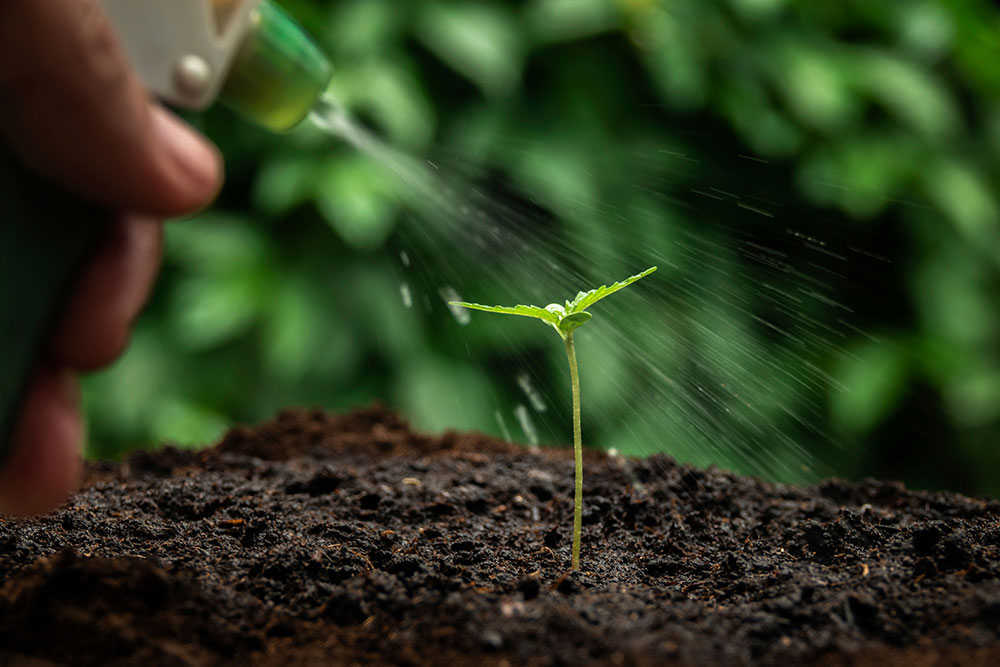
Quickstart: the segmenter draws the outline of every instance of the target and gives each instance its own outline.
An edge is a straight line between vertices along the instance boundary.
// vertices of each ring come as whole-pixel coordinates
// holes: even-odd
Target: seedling
[[[649,275],[657,270],[656,266],[609,286],[605,285],[586,292],[579,292],[572,301],[566,301],[564,305],[553,303],[544,308],[530,305],[519,305],[511,307],[486,305],[462,302],[451,302],[451,305],[493,313],[536,318],[552,326],[564,342],[570,371],[572,396],[575,469],[575,486],[572,554],[572,570],[578,570],[580,566],[580,551],[582,516],[583,463],[582,454],[581,401],[579,379],[574,340],[574,331],[590,320],[593,316],[585,310],[599,301]]]

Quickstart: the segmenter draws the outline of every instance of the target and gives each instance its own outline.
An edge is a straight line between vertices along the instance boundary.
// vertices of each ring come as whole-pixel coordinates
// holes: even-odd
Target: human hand
[[[76,486],[81,472],[80,451],[84,429],[80,411],[76,374],[109,364],[127,345],[131,324],[147,298],[159,266],[162,238],[162,218],[193,212],[211,202],[221,183],[221,159],[216,149],[151,99],[132,70],[97,0],[26,0],[0,3],[0,139],[11,145],[24,163],[74,193],[107,207],[113,214],[107,239],[83,273],[31,382],[12,439],[12,452],[0,474],[0,512],[12,514],[42,513],[59,506]]]

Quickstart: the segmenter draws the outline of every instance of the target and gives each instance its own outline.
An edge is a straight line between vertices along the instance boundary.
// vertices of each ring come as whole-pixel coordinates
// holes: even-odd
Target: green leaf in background
[[[206,443],[217,442],[230,425],[225,417],[195,403],[181,399],[168,399],[158,402],[152,421],[153,436],[158,441],[176,445],[192,447],[203,447]]]
[[[528,142],[524,149],[511,155],[509,166],[517,183],[557,213],[575,222],[579,220],[580,211],[594,208],[601,184],[595,178],[595,155],[574,147],[561,147],[551,135],[546,141],[536,139]]]
[[[276,158],[263,165],[254,184],[253,201],[258,210],[269,215],[283,215],[300,205],[311,200],[316,187],[316,181],[319,173],[315,158],[310,155]]]
[[[903,188],[907,186],[916,174],[920,165],[920,153],[918,148],[901,137],[888,136],[884,133],[876,136],[846,138],[823,152],[808,156],[801,162],[797,183],[805,194],[817,203],[838,206],[856,219],[869,219],[883,212]]]
[[[995,253],[1000,253],[1000,210],[995,197],[981,174],[969,166],[955,161],[940,162],[922,170],[925,187],[930,198],[945,212],[960,231],[972,241]]]
[[[676,108],[687,110],[698,108],[705,102],[708,86],[706,69],[698,34],[683,20],[691,17],[675,13],[655,2],[626,2],[631,36],[637,46],[650,75],[663,94],[664,98]],[[698,12],[702,10],[688,4],[684,11]]]
[[[960,126],[960,115],[951,94],[939,79],[914,64],[903,59],[876,52],[868,52],[858,59],[855,64],[856,80],[869,94],[903,122],[922,134],[932,139],[942,139],[954,134]]]
[[[300,277],[295,276],[280,282],[275,288],[274,295],[267,307],[266,322],[263,335],[265,367],[273,377],[289,383],[301,381],[315,363],[314,352],[325,341],[317,340],[317,325],[314,311],[323,305],[312,300],[309,286],[303,285]]]
[[[1000,331],[1000,311],[997,307],[996,294],[978,288],[989,274],[989,263],[996,260],[992,257],[974,257],[962,251],[942,233],[938,242],[942,248],[934,259],[926,262],[909,276],[913,298],[921,317],[923,329],[933,341],[948,341],[955,349],[942,351],[951,359],[958,359],[960,353],[989,347]],[[963,375],[966,368],[958,367],[952,371]]]
[[[496,106],[484,105],[472,108],[452,125],[445,140],[447,144],[457,155],[476,155],[487,161],[491,161],[505,152],[497,150],[497,144],[506,133],[509,126],[513,124],[509,114]],[[998,113],[997,132],[1000,145],[1000,113]],[[494,152],[498,153],[495,157]]]
[[[738,12],[745,17],[752,20],[763,20],[775,17],[787,4],[787,0],[729,0],[729,4]]]
[[[834,372],[837,382],[843,388],[831,394],[831,409],[833,420],[838,427],[851,434],[865,433],[877,425],[896,405],[904,390],[909,370],[909,361],[905,347],[891,342],[870,342],[854,349],[851,355],[843,360]]]
[[[967,427],[982,428],[1000,419],[1000,368],[994,366],[978,368],[956,379],[947,386],[945,394],[951,411],[958,422]]]
[[[525,19],[527,27],[537,43],[542,44],[580,39],[609,31],[620,27],[621,21],[620,9],[614,0],[534,0],[525,8]]]
[[[317,179],[315,197],[317,206],[324,218],[346,243],[358,250],[372,250],[381,246],[394,228],[399,207],[395,176],[376,162],[360,154],[330,158],[321,176]]]
[[[731,122],[735,129],[758,155],[770,157],[786,157],[795,153],[799,150],[804,140],[803,133],[789,118],[779,112],[760,82],[739,74],[727,78],[720,86],[719,95],[719,109]]]
[[[256,320],[267,297],[268,279],[257,282],[246,280],[244,276],[233,274],[224,277],[210,275],[190,275],[182,277],[174,287],[171,300],[171,324],[177,340],[190,349],[199,350],[210,348],[229,342],[246,331]]]
[[[841,58],[836,52],[820,49],[807,43],[789,42],[776,50],[772,63],[775,68],[774,75],[782,92],[792,110],[805,125],[828,132],[844,126],[858,113],[858,101],[848,88],[847,72]]]
[[[330,54],[336,54],[338,62],[355,58],[362,58],[381,55],[386,47],[397,42],[407,19],[408,9],[398,3],[382,2],[373,2],[369,0],[340,0],[331,7],[327,30],[323,33]]]
[[[954,22],[947,10],[932,0],[927,0],[922,2],[897,4],[898,23],[901,40],[916,54],[926,59],[931,60],[938,58],[948,50],[954,40],[956,29]]]
[[[517,84],[521,74],[522,58],[521,28],[509,10],[503,5],[491,2],[454,2],[434,2],[426,4],[417,20],[416,31],[418,38],[443,61],[475,83],[487,96],[498,97],[510,93]]]
[[[249,220],[230,216],[208,214],[183,223],[168,225],[166,232],[167,259],[183,268],[180,276],[168,293],[169,313],[168,322],[178,341],[192,350],[206,349],[229,342],[246,331],[257,318],[262,304],[268,300],[275,275],[270,271],[269,249],[260,232]]]
[[[991,153],[995,155],[1000,155],[1000,99],[989,106],[987,113],[986,124],[986,131]]]
[[[266,263],[271,249],[270,243],[257,228],[251,216],[214,212],[208,212],[185,221],[173,222],[165,228],[165,247],[167,260],[190,270],[221,275],[245,272],[249,269]]]
[[[171,349],[165,344],[164,327],[145,318],[133,332],[131,342],[122,359],[109,368],[86,378],[83,384],[84,405],[90,421],[101,426],[97,437],[90,437],[85,448],[86,455],[92,457],[113,458],[117,452],[108,443],[124,441],[134,445],[152,443],[149,430],[152,419],[151,415],[170,388],[177,372],[185,372],[172,363]]]

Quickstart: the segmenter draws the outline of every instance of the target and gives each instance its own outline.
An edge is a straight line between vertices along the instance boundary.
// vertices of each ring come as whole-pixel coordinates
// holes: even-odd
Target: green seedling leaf
[[[544,308],[532,305],[494,306],[463,302],[448,302],[454,306],[498,314],[523,316],[538,319],[552,326],[564,342],[570,371],[572,396],[575,472],[573,539],[572,546],[572,569],[579,570],[582,517],[582,490],[583,468],[580,388],[574,341],[574,331],[592,319],[592,315],[585,309],[612,294],[657,271],[655,266],[609,286],[605,285],[587,292],[579,292],[572,301],[566,301],[564,306],[557,303],[550,304]]]
[[[531,317],[542,320],[555,326],[558,326],[560,317],[555,313],[536,306],[522,305],[518,305],[513,307],[497,306],[489,306],[481,304],[461,302],[450,302],[450,305],[499,314],[513,315]]]
[[[577,312],[565,316],[558,324],[559,331],[564,335],[568,335],[591,319],[592,315],[588,312]]]
[[[571,314],[583,311],[599,301],[622,289],[655,272],[659,268],[654,266],[638,274],[632,276],[622,281],[614,283],[610,286],[604,285],[595,289],[585,292],[579,292],[575,298],[571,301],[566,301],[566,310],[567,314]]]

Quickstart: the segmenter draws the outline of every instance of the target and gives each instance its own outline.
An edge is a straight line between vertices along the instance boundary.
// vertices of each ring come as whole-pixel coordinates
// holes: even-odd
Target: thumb
[[[75,192],[91,200],[123,210],[169,216],[190,212],[207,204],[218,190],[222,163],[216,149],[167,111],[152,102],[131,68],[111,26],[97,0],[0,1],[0,136],[5,136],[26,163]]]

